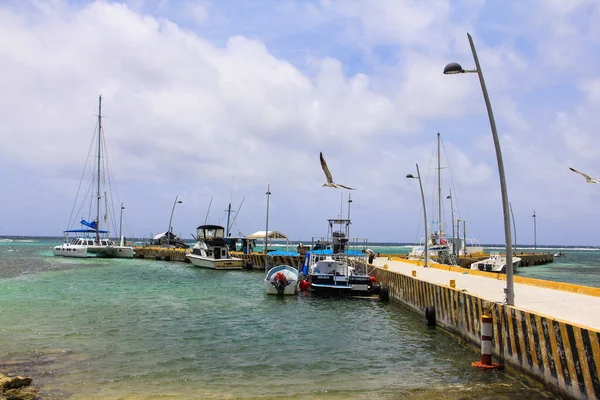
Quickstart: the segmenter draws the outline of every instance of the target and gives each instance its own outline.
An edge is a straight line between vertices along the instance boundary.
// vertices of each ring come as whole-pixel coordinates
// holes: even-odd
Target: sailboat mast
[[[97,176],[97,204],[96,227],[96,242],[100,243],[99,227],[100,229],[100,217],[99,219],[100,211],[100,201],[101,197],[100,190],[100,185],[101,157],[101,138],[102,132],[101,109],[101,100],[102,98],[100,94],[99,99],[98,126],[98,145]]]
[[[442,227],[442,221],[441,223],[442,218],[441,187],[441,176],[440,153],[440,134],[438,131],[437,136],[437,161],[438,183],[438,233],[441,241],[442,230],[441,225]]]

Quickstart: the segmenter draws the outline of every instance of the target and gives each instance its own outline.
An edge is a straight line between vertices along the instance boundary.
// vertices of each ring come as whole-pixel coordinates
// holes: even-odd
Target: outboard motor
[[[276,289],[278,294],[283,294],[287,283],[287,280],[285,276],[282,272],[277,272],[274,277],[273,280],[273,285],[274,285]]]

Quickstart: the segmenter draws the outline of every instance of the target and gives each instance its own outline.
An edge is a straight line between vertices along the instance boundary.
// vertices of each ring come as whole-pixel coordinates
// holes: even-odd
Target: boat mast
[[[97,204],[96,227],[96,242],[99,243],[100,241],[99,229],[100,225],[100,221],[99,217],[100,211],[100,201],[101,197],[100,190],[100,183],[101,153],[101,138],[102,132],[101,109],[101,100],[102,98],[100,94],[99,99],[98,126],[98,149],[97,172]]]
[[[440,153],[440,134],[438,131],[437,136],[437,161],[438,183],[438,230],[439,240],[441,241],[442,230],[441,225],[442,227],[441,219],[442,221],[442,214],[441,191],[441,176]]]

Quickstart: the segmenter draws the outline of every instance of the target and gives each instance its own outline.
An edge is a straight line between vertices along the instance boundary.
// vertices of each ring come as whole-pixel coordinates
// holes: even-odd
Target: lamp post
[[[536,242],[536,216],[535,209],[532,216],[533,217],[534,227],[534,253],[535,253],[537,249]]]
[[[123,202],[121,202],[120,219],[119,237],[120,241],[119,239],[120,246],[124,246],[122,232],[122,228],[123,210],[126,208],[123,206]]]
[[[500,144],[496,128],[495,120],[481,68],[472,37],[467,33],[474,60],[476,67],[474,70],[465,70],[457,63],[448,63],[444,69],[444,74],[473,73],[477,73],[478,75],[484,98],[486,105],[494,143],[498,167],[502,200],[504,223],[506,262],[506,278],[505,301],[507,305],[514,305],[514,290],[511,235],[510,220],[506,182],[503,162]]]
[[[266,193],[267,197],[267,205],[266,220],[265,241],[263,252],[265,256],[265,272],[269,271],[268,270],[267,254],[268,240],[268,235],[269,231],[268,230],[269,210],[269,201],[271,193],[270,190],[270,184],[268,184],[268,188]]]
[[[178,195],[176,195],[176,198],[173,205],[169,223],[169,227],[167,232],[167,236],[168,244],[172,243],[171,242],[171,238],[169,236],[170,232],[171,234],[172,224],[172,220],[176,204],[181,203],[183,202],[180,200],[178,200]]]
[[[452,234],[452,252],[454,256],[457,256],[455,249],[456,245],[455,231],[454,226],[454,213],[451,189],[450,190],[450,195],[446,197],[448,198],[446,199],[450,199],[451,204],[451,208]]]
[[[424,261],[424,267],[428,267],[427,263],[428,261],[428,239],[427,224],[426,207],[423,188],[419,169],[418,164],[416,164],[417,173],[417,177],[411,174],[406,175],[406,178],[417,179],[419,180],[420,189],[422,201],[424,220],[424,232],[425,236],[424,249],[425,260]]]

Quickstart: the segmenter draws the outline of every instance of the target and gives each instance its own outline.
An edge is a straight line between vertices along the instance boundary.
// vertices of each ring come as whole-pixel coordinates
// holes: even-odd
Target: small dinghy
[[[286,265],[281,265],[271,268],[268,272],[265,279],[265,286],[266,294],[285,295],[293,295],[297,294],[299,272],[296,268]]]

